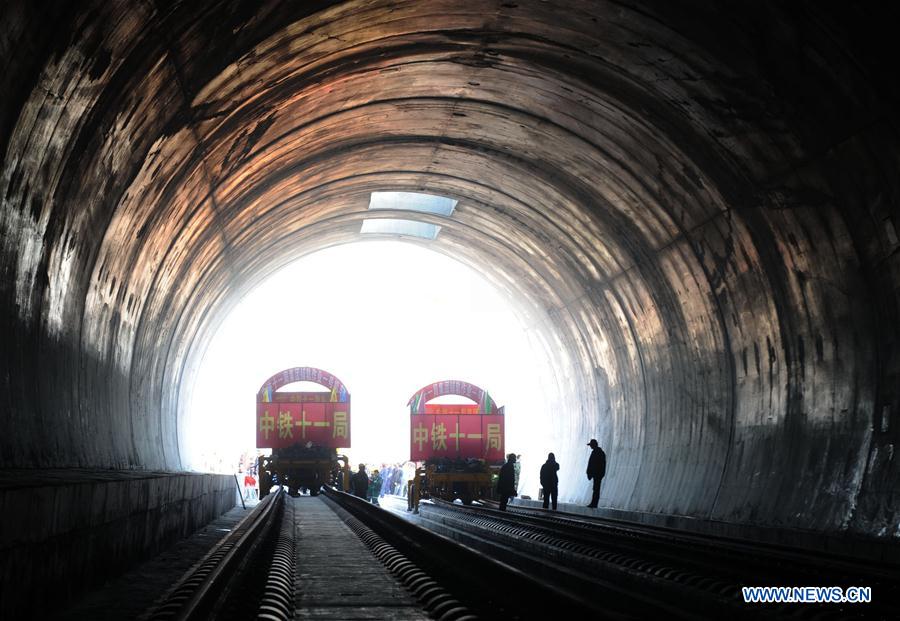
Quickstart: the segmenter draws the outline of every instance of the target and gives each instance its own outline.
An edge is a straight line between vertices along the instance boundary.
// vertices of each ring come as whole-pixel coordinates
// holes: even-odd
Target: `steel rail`
[[[348,494],[327,489],[326,494],[431,576],[444,588],[479,616],[486,618],[530,619],[544,607],[551,609],[556,618],[573,618],[578,615],[586,615],[590,618],[624,619],[632,616],[611,609],[609,602],[594,596],[585,596],[559,585],[550,584],[522,570],[484,554],[480,551],[410,522],[394,514]],[[639,605],[644,614],[663,613],[660,609]]]
[[[632,524],[618,520],[552,513],[541,509],[516,507],[511,513],[521,522],[538,526],[559,525],[570,539],[625,552],[639,544],[643,549],[642,554],[662,562],[688,566],[700,572],[712,572],[718,576],[745,585],[764,579],[770,584],[821,584],[827,573],[830,584],[869,585],[882,594],[882,599],[900,601],[900,559],[895,563],[869,561],[865,563],[842,556],[768,543],[759,543],[741,539],[685,533],[670,528]],[[495,516],[504,514],[489,509]]]
[[[615,596],[616,603],[627,612],[654,605],[671,618],[689,618],[716,610],[721,614],[741,616],[742,612],[737,602],[725,596],[730,585],[713,575],[702,575],[657,562],[648,561],[634,554],[612,553],[581,542],[567,539],[564,534],[550,529],[518,524],[515,519],[499,511],[494,515],[486,515],[447,503],[420,503],[420,517],[428,528],[436,530],[493,555],[502,556],[508,563],[527,568],[547,581],[566,584],[582,593],[589,594],[600,590]]]
[[[807,550],[780,544],[754,541],[718,535],[704,535],[665,527],[631,523],[626,521],[602,517],[589,517],[577,514],[566,514],[537,508],[509,505],[506,513],[519,516],[536,524],[554,523],[598,537],[610,534],[617,538],[630,537],[643,539],[657,547],[674,547],[680,555],[684,546],[689,546],[696,557],[700,551],[705,551],[718,560],[730,555],[744,566],[757,560],[761,566],[771,567],[773,563],[811,566],[818,575],[823,564],[852,576],[863,573],[874,578],[884,578],[891,582],[900,579],[900,558],[894,564],[878,561],[867,561],[863,563],[857,559],[839,555]],[[485,503],[485,509],[496,510],[496,503]]]
[[[710,537],[704,538],[692,533],[683,538],[671,530],[617,522],[610,526],[603,518],[586,520],[557,514],[536,514],[537,510],[502,512],[495,509],[455,505],[442,501],[431,501],[420,506],[420,517],[443,526],[483,535],[489,532],[492,539],[513,538],[521,542],[521,548],[542,549],[542,554],[560,558],[569,557],[569,562],[587,566],[593,563],[604,571],[617,571],[625,575],[643,572],[648,586],[676,596],[678,587],[691,594],[693,607],[702,609],[702,598],[739,614],[750,611],[740,596],[740,587],[758,585],[762,575],[766,584],[872,586],[873,604],[857,611],[883,615],[887,618],[900,618],[897,594],[900,590],[900,574],[888,566],[870,567],[838,557],[832,566],[828,556],[769,545],[754,546],[749,542]],[[766,606],[769,611],[798,618],[828,618],[829,610],[782,604]]]
[[[244,564],[258,546],[265,535],[269,533],[277,522],[278,507],[283,507],[283,491],[279,487],[276,492],[269,495],[224,538],[191,569],[182,578],[169,592],[168,596],[155,609],[148,618],[152,621],[172,620],[179,621],[190,621],[207,617],[214,608],[217,600],[223,597],[239,566]]]
[[[340,501],[326,495],[323,499],[370,550],[375,557],[393,574],[422,605],[425,611],[433,618],[443,621],[476,621],[478,617],[420,568],[344,508]]]
[[[280,532],[268,571],[268,575],[260,601],[257,619],[268,621],[287,621],[293,617],[294,611],[294,592],[296,539],[295,528],[295,504],[285,501]]]

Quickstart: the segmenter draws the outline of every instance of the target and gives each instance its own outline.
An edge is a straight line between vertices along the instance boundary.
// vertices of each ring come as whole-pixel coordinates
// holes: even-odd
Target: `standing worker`
[[[331,485],[338,491],[344,491],[343,486],[343,473],[338,465],[333,467],[331,475]]]
[[[505,511],[509,498],[516,495],[515,480],[515,472],[516,454],[510,453],[507,457],[508,461],[501,467],[498,480],[497,491],[500,498],[499,510]]]
[[[540,470],[540,481],[543,491],[543,508],[547,509],[552,497],[552,510],[557,510],[558,484],[558,475],[559,465],[555,460],[555,456],[552,452],[548,454],[548,460],[542,466]]]
[[[606,457],[604,451],[599,446],[596,439],[591,439],[588,444],[592,449],[587,468],[587,479],[593,481],[593,493],[591,502],[586,506],[589,508],[597,508],[600,492],[602,478],[605,476],[606,468]]]
[[[366,499],[369,485],[369,479],[364,464],[359,464],[358,472],[353,474],[351,478],[351,490],[354,495],[361,498]]]
[[[379,496],[383,482],[378,469],[375,469],[370,483],[368,491],[371,504],[379,505]]]

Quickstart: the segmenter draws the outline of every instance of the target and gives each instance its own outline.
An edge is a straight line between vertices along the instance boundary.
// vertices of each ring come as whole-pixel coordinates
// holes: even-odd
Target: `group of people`
[[[597,508],[602,480],[606,472],[606,456],[596,439],[592,439],[586,444],[592,448],[588,462],[586,473],[587,477],[593,484],[593,490],[591,502],[586,506],[590,508]],[[540,483],[543,490],[543,508],[548,508],[552,505],[553,510],[557,509],[559,463],[556,461],[554,453],[549,453],[547,461],[542,465],[540,472]],[[507,462],[501,467],[497,487],[497,492],[500,498],[499,509],[505,511],[510,498],[516,495],[518,481],[517,472],[517,455],[512,453],[507,456]]]
[[[404,491],[403,481],[406,477],[403,466],[382,466],[382,472],[374,468],[370,476],[365,464],[359,464],[357,472],[350,477],[350,493],[378,506],[380,498],[387,494],[398,494]],[[591,439],[586,445],[592,448],[586,471],[587,480],[592,481],[593,491],[588,508],[597,508],[600,494],[602,480],[606,473],[606,454],[595,439]],[[510,498],[517,495],[519,472],[519,465],[516,454],[510,453],[505,464],[501,467],[497,484],[497,492],[500,499],[499,510],[506,510]],[[554,453],[549,453],[547,460],[540,468],[540,483],[543,490],[543,508],[557,509],[558,495],[558,473],[561,465],[556,461]]]
[[[382,480],[382,484],[378,496],[383,497],[386,495],[401,495],[405,476],[403,468],[400,464],[389,465],[384,465],[380,473]]]
[[[379,499],[387,495],[402,495],[405,491],[404,481],[407,477],[404,467],[399,464],[382,466],[382,471],[373,468],[371,476],[367,473],[365,464],[359,464],[358,471],[351,476],[350,483],[350,491],[353,495],[367,500],[373,504],[378,505]]]

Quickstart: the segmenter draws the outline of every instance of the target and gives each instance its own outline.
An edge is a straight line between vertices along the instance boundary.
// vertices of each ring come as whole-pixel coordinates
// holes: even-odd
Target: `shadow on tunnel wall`
[[[599,437],[611,460],[602,500],[607,509],[897,544],[900,513],[898,320],[900,164],[892,6],[809,2],[747,4],[634,2],[372,2],[368,3],[218,2],[112,4],[5,2],[1,21],[0,178],[0,426],[0,466],[9,469],[87,468],[179,471],[178,403],[194,360],[223,312],[258,280],[303,252],[355,239],[373,190],[427,191],[459,199],[453,217],[431,219],[443,227],[433,246],[476,266],[511,295],[524,299],[558,363],[559,385],[576,398],[552,413],[564,431],[558,453],[578,460],[585,437]],[[576,502],[586,499],[577,467],[560,480]]]

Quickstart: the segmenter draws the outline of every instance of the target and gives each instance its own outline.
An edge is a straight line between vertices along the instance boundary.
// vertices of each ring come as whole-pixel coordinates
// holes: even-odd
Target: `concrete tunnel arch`
[[[570,464],[560,488],[581,480],[578,458],[586,438],[598,437],[611,460],[602,499],[617,510],[895,540],[898,535],[897,394],[898,175],[897,85],[882,49],[861,28],[878,28],[865,7],[835,9],[815,3],[737,7],[726,16],[714,4],[571,2],[562,8],[539,1],[431,2],[248,3],[9,4],[2,20],[3,92],[16,94],[0,103],[0,141],[4,152],[0,260],[2,421],[1,467],[179,470],[179,404],[197,357],[223,315],[254,283],[302,254],[356,239],[371,191],[419,191],[453,197],[460,203],[430,247],[476,267],[515,300],[546,345],[562,397],[556,413]]]

